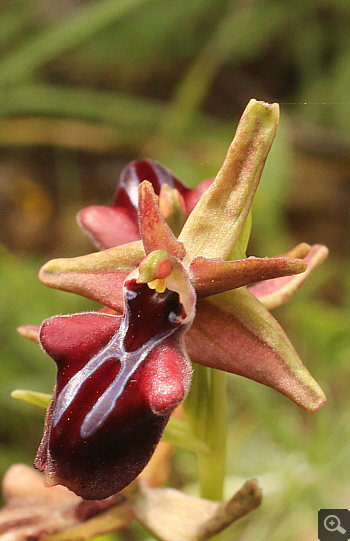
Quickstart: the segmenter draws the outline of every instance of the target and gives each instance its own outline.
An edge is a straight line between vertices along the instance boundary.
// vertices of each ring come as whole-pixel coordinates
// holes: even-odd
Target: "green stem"
[[[208,454],[202,454],[198,455],[201,495],[203,498],[215,500],[223,500],[223,496],[226,465],[226,434],[227,430],[226,413],[226,373],[218,370],[208,369],[210,372],[210,395],[208,403],[207,421],[204,436],[204,441],[212,451]]]
[[[209,449],[209,453],[198,453],[199,476],[201,497],[213,500],[222,500],[225,476],[226,460],[226,432],[227,428],[226,415],[226,373],[224,372],[196,365],[190,394],[185,404],[186,415],[194,433]]]

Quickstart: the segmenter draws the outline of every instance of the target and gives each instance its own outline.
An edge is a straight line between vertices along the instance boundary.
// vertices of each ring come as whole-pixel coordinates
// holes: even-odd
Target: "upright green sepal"
[[[279,117],[279,104],[269,104],[252,99],[249,103],[239,123],[234,139],[230,146],[225,160],[213,183],[203,195],[190,215],[182,230],[179,239],[186,247],[186,260],[191,260],[200,255],[209,258],[221,257],[226,260],[237,243],[249,212],[254,195],[256,191],[267,156],[276,133]]]

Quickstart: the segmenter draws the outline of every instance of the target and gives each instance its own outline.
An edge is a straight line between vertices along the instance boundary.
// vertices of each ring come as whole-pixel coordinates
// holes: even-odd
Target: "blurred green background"
[[[16,0],[2,3],[0,33],[0,218],[2,243],[0,277],[1,356],[0,361],[0,475],[14,462],[31,463],[42,433],[43,410],[10,398],[10,392],[18,387],[51,393],[56,369],[36,345],[17,336],[16,326],[28,323],[35,324],[52,315],[96,308],[90,301],[43,287],[36,278],[39,267],[50,258],[80,255],[93,249],[75,223],[75,212],[89,204],[110,203],[122,168],[129,160],[147,156],[162,162],[191,187],[218,171],[244,107],[251,97],[281,103],[281,122],[253,208],[253,230],[249,253],[261,256],[282,254],[300,241],[327,243],[331,256],[288,304],[275,311],[307,365],[328,396],[328,405],[315,415],[307,414],[269,389],[239,377],[230,376],[230,411],[227,497],[231,495],[240,481],[257,475],[266,496],[260,509],[228,530],[227,541],[315,541],[318,508],[349,508],[349,359],[348,270],[346,265],[349,197],[350,89],[349,4],[344,0],[233,0]],[[173,484],[183,488],[196,482],[196,466],[192,454],[178,451],[174,460]],[[132,531],[103,539],[137,541],[151,538],[136,526]]]

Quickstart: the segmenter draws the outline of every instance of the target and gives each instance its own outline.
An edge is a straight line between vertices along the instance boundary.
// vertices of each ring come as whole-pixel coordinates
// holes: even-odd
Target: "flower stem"
[[[205,428],[204,441],[212,451],[206,455],[202,454],[198,455],[201,496],[206,499],[219,500],[223,500],[223,495],[226,465],[226,433],[227,429],[226,416],[226,373],[224,372],[212,369],[206,369],[210,371],[210,393],[207,405],[207,422]]]
[[[226,373],[221,371],[196,365],[190,394],[185,403],[185,412],[194,434],[210,449],[209,453],[198,453],[199,476],[201,497],[213,500],[222,500],[225,476],[226,462],[226,432],[227,428],[226,415]]]

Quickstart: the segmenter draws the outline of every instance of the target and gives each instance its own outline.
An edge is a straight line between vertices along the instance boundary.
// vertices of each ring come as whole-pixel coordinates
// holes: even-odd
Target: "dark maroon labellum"
[[[138,284],[134,278],[125,282],[125,312],[123,317],[100,314],[80,314],[53,318],[44,322],[41,331],[41,341],[44,348],[56,361],[58,368],[56,392],[46,420],[46,430],[34,465],[47,474],[48,482],[63,484],[85,499],[102,499],[116,493],[132,481],[148,462],[160,437],[171,412],[183,399],[189,386],[191,370],[189,362],[182,351],[181,337],[186,327],[182,322],[186,316],[177,292],[168,290],[161,293],[149,288],[147,284]],[[61,332],[70,327],[70,332]]]

